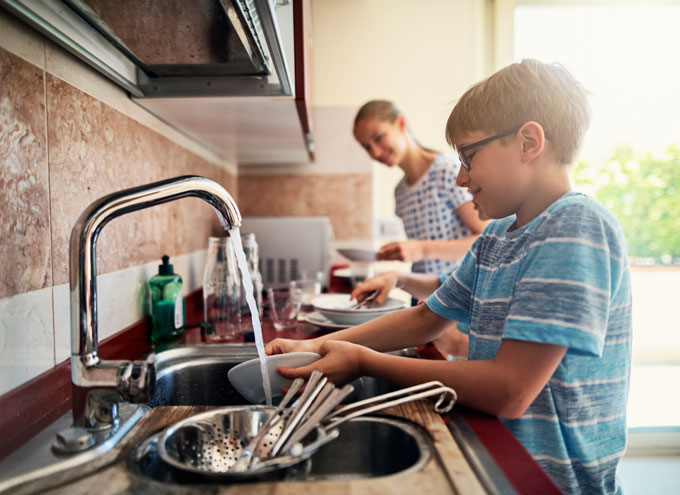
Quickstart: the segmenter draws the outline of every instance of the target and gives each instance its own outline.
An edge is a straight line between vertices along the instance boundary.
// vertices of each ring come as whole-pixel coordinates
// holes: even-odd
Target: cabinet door
[[[312,47],[311,4],[310,0],[293,0],[294,41],[295,53],[295,71],[296,103],[310,158],[314,162],[314,150],[312,110],[313,106],[312,99]]]

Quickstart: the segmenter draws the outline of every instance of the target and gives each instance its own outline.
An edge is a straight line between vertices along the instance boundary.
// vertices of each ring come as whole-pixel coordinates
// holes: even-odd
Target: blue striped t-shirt
[[[488,360],[496,354],[503,338],[567,346],[568,350],[554,374],[536,399],[519,419],[502,420],[538,463],[565,493],[621,493],[616,477],[616,467],[626,448],[626,412],[631,360],[631,288],[625,239],[617,220],[598,202],[580,193],[568,192],[527,225],[512,231],[515,216],[491,222],[458,267],[447,280],[427,301],[428,307],[440,316],[469,324],[469,360]]]

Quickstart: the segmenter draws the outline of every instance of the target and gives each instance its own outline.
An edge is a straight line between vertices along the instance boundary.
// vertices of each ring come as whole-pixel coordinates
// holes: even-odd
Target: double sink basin
[[[339,437],[321,448],[308,460],[277,475],[280,481],[322,481],[363,479],[421,470],[432,457],[432,443],[427,433],[422,427],[406,420],[384,416],[365,416],[341,424]],[[185,346],[158,352],[156,356],[156,387],[150,406],[227,406],[249,404],[230,384],[227,375],[229,369],[243,361],[257,357],[255,346],[251,344],[228,344],[204,346]],[[171,468],[162,462],[153,449],[148,449],[148,441],[138,445],[128,458],[128,467],[133,474],[159,481],[183,484],[207,481]],[[363,376],[353,383],[355,390],[344,402],[353,402],[397,389],[391,383]]]
[[[52,450],[56,433],[72,427],[72,416],[69,411],[0,463],[0,494],[35,493],[59,485],[66,486],[74,479],[97,475],[97,471],[119,461],[113,447],[123,440],[135,423],[145,415],[154,412],[147,407],[176,406],[221,406],[248,405],[247,401],[231,387],[227,375],[232,366],[257,356],[254,344],[226,344],[176,347],[156,352],[156,385],[154,395],[149,404],[140,406],[123,402],[118,405],[122,423],[111,433],[109,440],[76,454],[62,455]],[[341,424],[339,437],[322,447],[310,458],[276,474],[276,481],[341,481],[365,479],[418,471],[424,468],[433,456],[433,445],[429,435],[421,426],[404,419],[383,415],[374,415],[356,418]],[[133,486],[145,486],[150,489],[164,490],[171,485],[198,485],[211,482],[206,478],[193,476],[172,469],[159,459],[154,449],[147,448],[158,432],[151,431],[148,437],[132,448],[125,461],[129,475],[138,480]],[[387,382],[363,376],[354,382],[355,390],[344,402],[353,402],[385,393],[399,388]],[[214,492],[213,487],[205,486],[206,492]]]

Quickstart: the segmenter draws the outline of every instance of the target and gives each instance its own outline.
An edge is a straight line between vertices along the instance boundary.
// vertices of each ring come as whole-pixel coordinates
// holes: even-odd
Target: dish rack
[[[265,287],[288,287],[289,281],[301,279],[304,275],[308,278],[314,278],[319,271],[323,274],[322,286],[328,287],[329,274],[333,252],[334,235],[329,217],[249,217],[243,219],[241,229],[244,233],[251,232],[255,234],[259,249],[259,267]]]

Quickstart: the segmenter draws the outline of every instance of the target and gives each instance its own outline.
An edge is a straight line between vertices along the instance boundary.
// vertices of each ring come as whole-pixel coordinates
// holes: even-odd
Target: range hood
[[[154,98],[200,96],[292,96],[295,90],[288,68],[275,15],[274,0],[0,0],[2,5],[139,98]]]

